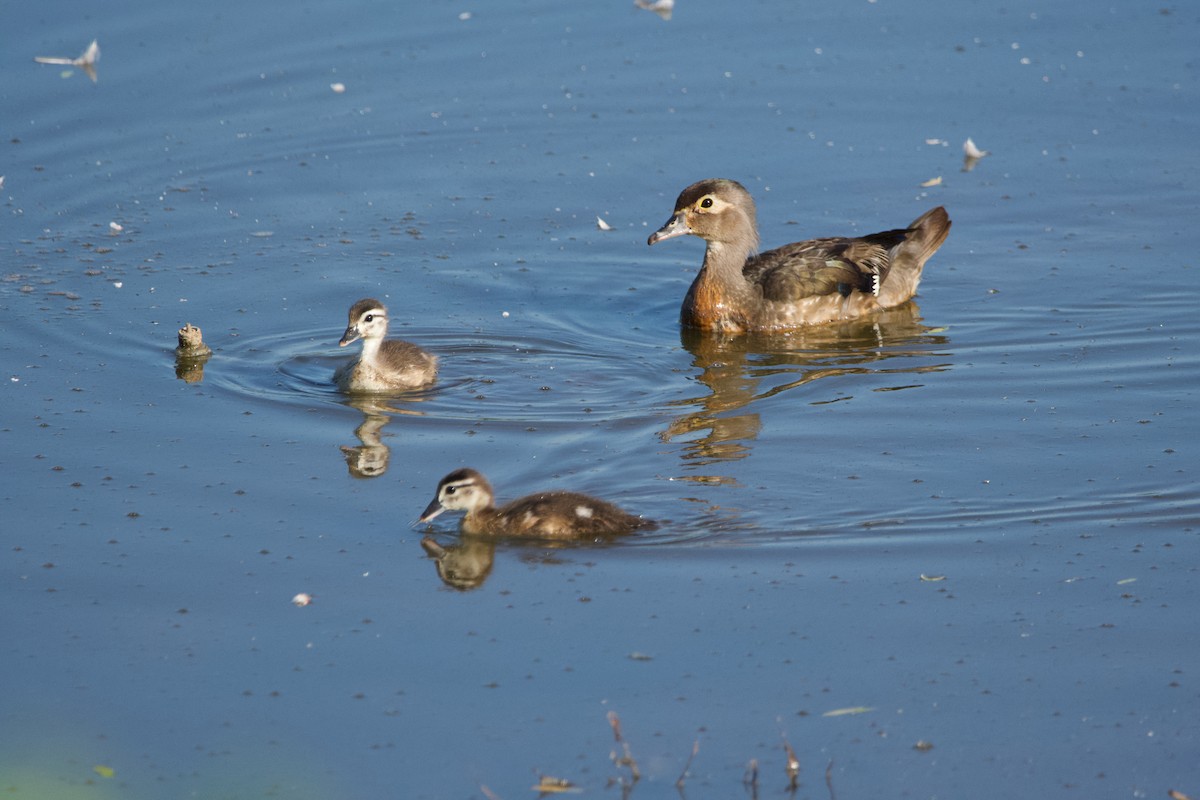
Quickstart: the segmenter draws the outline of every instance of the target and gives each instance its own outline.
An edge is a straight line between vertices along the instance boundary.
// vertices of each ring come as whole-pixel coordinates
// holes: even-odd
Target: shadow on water
[[[916,303],[908,303],[869,319],[778,334],[758,334],[736,337],[723,337],[688,329],[681,330],[681,344],[692,355],[698,381],[709,390],[705,396],[674,401],[670,404],[686,412],[675,417],[660,435],[665,443],[690,436],[681,458],[696,466],[747,458],[761,428],[760,412],[750,410],[754,403],[831,377],[872,374],[915,375],[946,370],[950,364],[924,362],[950,343],[943,329],[923,325]],[[919,383],[888,387],[889,391],[914,387]],[[818,402],[840,402],[850,397]]]

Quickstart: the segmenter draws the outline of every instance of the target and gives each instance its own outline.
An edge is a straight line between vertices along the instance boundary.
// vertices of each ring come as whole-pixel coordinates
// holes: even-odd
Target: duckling
[[[794,243],[759,254],[755,204],[749,192],[738,182],[726,179],[707,179],[688,186],[678,197],[672,218],[648,238],[648,245],[688,234],[701,237],[707,244],[704,261],[683,302],[680,321],[684,326],[726,332],[773,331],[858,318],[908,301],[916,292],[925,262],[943,243],[952,225],[945,210],[939,206],[923,214],[907,227],[854,238],[823,238]]]
[[[461,510],[466,512],[461,524],[462,532],[469,535],[509,536],[560,540],[591,538],[625,533],[654,524],[641,517],[629,514],[609,502],[575,492],[555,491],[533,494],[513,501],[498,509],[494,505],[494,491],[484,476],[474,469],[464,468],[450,473],[439,482],[435,498],[426,508],[417,522],[428,522],[443,512]]]
[[[363,344],[360,360],[345,364],[334,373],[334,381],[341,390],[350,393],[384,393],[419,389],[432,384],[437,376],[437,358],[414,344],[398,340],[385,340],[388,327],[387,309],[380,301],[365,297],[349,309],[347,328],[338,345],[344,347],[361,338]]]

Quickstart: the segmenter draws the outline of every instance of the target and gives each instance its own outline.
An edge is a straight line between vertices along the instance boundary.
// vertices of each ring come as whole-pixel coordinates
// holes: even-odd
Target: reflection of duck
[[[685,188],[678,198],[672,218],[648,239],[648,244],[688,234],[703,238],[707,244],[704,261],[682,304],[681,322],[684,326],[730,333],[786,330],[802,326],[854,319],[905,303],[915,295],[925,261],[943,244],[951,223],[943,207],[931,209],[907,227],[854,238],[823,238],[790,244],[759,254],[755,204],[749,192],[735,180],[707,179]]]
[[[447,586],[464,591],[478,588],[489,576],[493,567],[495,546],[494,540],[475,537],[468,537],[458,544],[444,547],[427,535],[421,541],[421,545],[429,557],[434,559],[439,577]]]
[[[356,446],[341,446],[341,451],[345,458],[350,475],[356,478],[374,478],[383,475],[387,470],[390,459],[390,448],[383,443],[380,433],[390,420],[388,416],[362,408],[364,415],[363,421],[355,430],[355,434],[363,444]]]
[[[464,468],[452,472],[440,481],[435,498],[422,514],[418,522],[427,522],[445,511],[466,511],[460,526],[463,533],[471,535],[507,536],[563,540],[600,537],[626,533],[652,524],[647,520],[627,513],[609,502],[578,493],[558,491],[537,493],[513,501],[498,509],[494,505],[494,491],[484,476],[475,470]]]
[[[674,419],[661,436],[667,441],[698,431],[707,431],[689,444],[684,458],[705,463],[743,458],[751,453],[749,443],[757,437],[761,424],[760,415],[747,410],[752,402],[828,377],[883,372],[912,373],[939,371],[946,367],[940,364],[900,365],[888,370],[879,365],[893,359],[929,355],[932,348],[946,343],[946,339],[922,324],[916,303],[907,303],[897,308],[888,309],[867,319],[832,325],[806,328],[784,334],[754,334],[742,337],[715,337],[693,329],[681,330],[681,344],[693,355],[693,364],[699,371],[697,378],[711,394],[675,403],[689,410]],[[763,381],[774,378],[768,388],[760,388]]]
[[[347,328],[339,343],[343,347],[361,338],[363,344],[360,360],[344,365],[335,372],[334,381],[343,391],[351,393],[382,393],[414,390],[433,384],[437,374],[437,358],[414,344],[399,340],[385,340],[388,327],[387,308],[378,300],[366,298],[354,304],[349,311]]]

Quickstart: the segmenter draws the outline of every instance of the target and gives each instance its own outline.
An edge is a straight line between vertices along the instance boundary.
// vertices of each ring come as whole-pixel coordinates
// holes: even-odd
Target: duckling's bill
[[[647,244],[652,245],[660,241],[686,235],[693,233],[685,219],[683,214],[676,214],[669,219],[659,230],[649,236]]]
[[[345,331],[339,342],[339,346],[344,347],[358,340],[362,336],[355,325],[350,325]]]
[[[442,513],[447,510],[436,497],[425,509],[417,521],[419,523],[425,523],[430,521]]]

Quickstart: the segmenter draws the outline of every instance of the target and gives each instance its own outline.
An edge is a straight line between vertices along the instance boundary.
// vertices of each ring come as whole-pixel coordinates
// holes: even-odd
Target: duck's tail
[[[945,209],[940,206],[928,211],[913,221],[906,231],[905,239],[893,248],[889,255],[889,267],[886,278],[879,287],[877,299],[881,306],[889,307],[901,304],[915,295],[921,278],[924,264],[943,244],[952,225]]]

